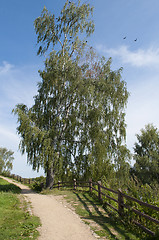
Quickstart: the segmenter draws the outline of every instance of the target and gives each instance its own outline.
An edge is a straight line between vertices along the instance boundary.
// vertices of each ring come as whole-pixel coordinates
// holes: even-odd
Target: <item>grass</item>
[[[119,217],[118,217],[113,214],[111,214],[111,211],[103,208],[97,197],[93,196],[87,191],[80,191],[60,190],[54,189],[50,191],[45,190],[41,193],[46,194],[51,194],[56,195],[57,199],[62,199],[67,202],[68,206],[69,207],[77,213],[81,218],[91,229],[95,233],[102,239],[121,240],[137,240],[141,239],[139,238],[133,233],[129,230],[126,227],[119,219]]]
[[[14,185],[9,183],[1,178],[0,179],[0,240],[19,239],[17,240],[26,239],[37,239],[37,238],[39,234],[36,228],[40,225],[40,221],[38,217],[31,215],[28,211],[28,205],[22,196],[19,195],[20,191],[21,192],[20,188]]]

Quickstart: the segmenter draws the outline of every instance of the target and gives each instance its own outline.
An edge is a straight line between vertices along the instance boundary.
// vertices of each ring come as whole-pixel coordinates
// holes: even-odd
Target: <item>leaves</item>
[[[134,172],[139,178],[143,183],[147,183],[149,184],[153,182],[153,181],[157,181],[159,184],[159,133],[158,129],[153,126],[152,124],[145,125],[145,129],[141,129],[141,134],[136,134],[138,142],[135,143],[134,152],[135,152],[134,157],[134,159],[136,162],[134,166]]]
[[[59,17],[55,18],[54,14],[50,14],[45,7],[40,17],[35,20],[35,28],[37,36],[37,43],[40,44],[38,54],[43,54],[48,50],[51,45],[53,48],[45,62],[45,67],[43,71],[39,71],[41,77],[41,81],[38,85],[38,93],[34,98],[34,105],[29,109],[24,105],[17,105],[13,112],[18,116],[18,133],[21,137],[21,148],[22,152],[27,152],[28,162],[37,170],[41,165],[45,170],[61,178],[66,174],[72,172],[72,177],[75,173],[79,178],[82,177],[88,178],[91,174],[96,178],[101,176],[110,159],[116,158],[119,147],[125,137],[125,115],[124,110],[129,95],[126,87],[126,83],[121,79],[121,69],[114,71],[111,70],[111,58],[107,61],[103,58],[98,58],[92,48],[86,48],[87,42],[82,37],[82,32],[85,36],[89,36],[94,30],[94,25],[90,19],[93,10],[89,4],[80,4],[79,0],[77,4],[67,1],[66,2]]]
[[[7,148],[0,148],[0,173],[9,173],[12,169],[13,165],[12,163],[14,159],[13,154],[15,153],[10,150],[5,149]]]
[[[55,18],[55,15],[48,12],[45,6],[40,16],[34,22],[35,31],[37,35],[37,44],[41,44],[38,50],[37,55],[43,55],[49,48],[52,44],[53,50],[58,43],[61,48],[58,53],[64,56],[64,52],[68,52],[71,57],[76,49],[77,51],[84,47],[83,42],[84,44],[85,40],[79,40],[79,34],[81,37],[81,33],[86,33],[86,37],[90,36],[94,31],[94,24],[91,19],[89,19],[93,12],[93,8],[88,5],[90,4],[83,4],[81,5],[79,0],[77,5],[73,2],[69,3],[67,0],[61,12],[59,17]]]

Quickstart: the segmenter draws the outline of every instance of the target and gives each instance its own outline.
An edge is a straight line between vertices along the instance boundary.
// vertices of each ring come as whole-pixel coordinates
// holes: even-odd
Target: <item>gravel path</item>
[[[41,220],[42,225],[39,229],[40,235],[39,240],[95,240],[96,238],[92,233],[88,226],[83,223],[78,216],[72,211],[66,207],[53,196],[51,195],[43,195],[35,193],[29,189],[30,188],[26,186],[11,179],[2,177],[3,178],[9,182],[13,183],[22,189],[22,193],[29,202],[31,202],[32,210],[34,215],[38,216]]]

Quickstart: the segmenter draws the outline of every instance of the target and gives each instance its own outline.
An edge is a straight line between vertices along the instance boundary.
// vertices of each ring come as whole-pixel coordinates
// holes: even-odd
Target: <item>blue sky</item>
[[[89,44],[95,48],[100,55],[104,55],[107,58],[112,57],[112,69],[117,69],[123,66],[123,72],[122,77],[127,83],[127,87],[130,95],[126,112],[127,134],[127,146],[133,152],[133,146],[136,140],[135,134],[139,133],[141,129],[148,123],[152,123],[159,129],[159,112],[158,108],[159,104],[159,28],[159,0],[92,0],[88,1],[94,6],[94,14],[95,32],[88,40]],[[34,20],[39,16],[45,4],[49,11],[53,13],[57,16],[65,2],[64,0],[30,0],[26,1],[16,0],[12,1],[8,0],[1,0],[0,15],[0,28],[1,32],[0,47],[0,146],[13,150],[15,158],[13,172],[24,177],[33,177],[41,175],[42,171],[38,173],[32,171],[30,166],[27,165],[26,156],[21,156],[18,147],[20,139],[16,133],[16,117],[11,112],[17,103],[24,103],[30,106],[33,104],[33,97],[36,93],[37,89],[37,82],[41,80],[38,74],[38,70],[43,68],[43,59],[37,56],[36,37],[33,24]]]

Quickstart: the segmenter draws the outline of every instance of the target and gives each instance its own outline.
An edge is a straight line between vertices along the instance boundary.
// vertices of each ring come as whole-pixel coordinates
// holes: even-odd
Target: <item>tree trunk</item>
[[[52,168],[50,168],[47,170],[46,183],[46,188],[52,189],[53,188],[54,178],[54,172]]]

